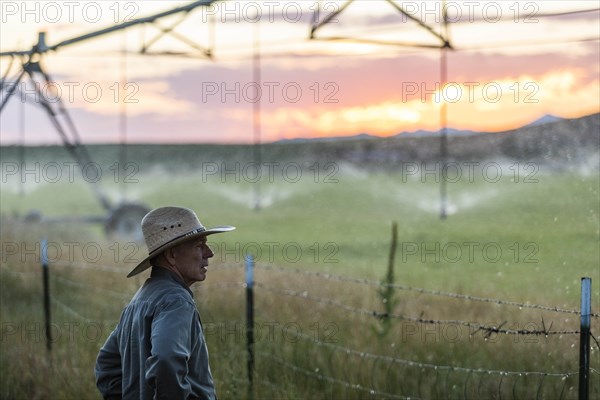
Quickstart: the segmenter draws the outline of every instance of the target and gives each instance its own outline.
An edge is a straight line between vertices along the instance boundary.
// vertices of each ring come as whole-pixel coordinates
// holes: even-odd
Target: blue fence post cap
[[[247,288],[252,288],[253,286],[254,280],[253,275],[254,263],[254,259],[252,255],[248,255],[245,257],[246,263],[246,284]]]
[[[41,243],[41,262],[43,266],[47,267],[48,265],[48,250],[47,241],[46,239],[42,239],[40,245]]]

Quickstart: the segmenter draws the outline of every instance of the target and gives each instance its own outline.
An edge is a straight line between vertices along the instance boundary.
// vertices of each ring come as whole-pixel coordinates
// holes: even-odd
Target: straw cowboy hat
[[[148,249],[149,255],[128,274],[127,277],[132,277],[151,267],[150,260],[164,251],[177,245],[183,242],[197,237],[206,236],[213,234],[231,231],[236,228],[232,226],[218,226],[210,229],[206,229],[199,220],[195,212],[188,208],[176,207],[162,207],[153,210],[146,214],[142,220],[141,224],[143,236]]]

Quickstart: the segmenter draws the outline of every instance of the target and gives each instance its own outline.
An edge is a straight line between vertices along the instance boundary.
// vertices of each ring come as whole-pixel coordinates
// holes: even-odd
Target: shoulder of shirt
[[[179,302],[184,302],[190,304],[193,308],[197,308],[194,300],[188,289],[187,289],[177,282],[166,279],[154,279],[149,281],[148,281],[144,288],[146,295],[154,298],[154,302],[161,308],[169,305],[173,305]]]
[[[196,309],[196,305],[193,299],[189,293],[185,289],[178,285],[173,285],[173,289],[163,294],[158,300],[157,304],[159,308],[163,309],[166,307],[175,306],[181,303],[189,304],[190,308]]]

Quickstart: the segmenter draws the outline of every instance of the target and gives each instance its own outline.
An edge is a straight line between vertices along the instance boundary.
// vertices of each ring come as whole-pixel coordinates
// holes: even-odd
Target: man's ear
[[[176,253],[175,246],[164,251],[163,254],[164,257],[170,265],[175,265],[175,255]]]

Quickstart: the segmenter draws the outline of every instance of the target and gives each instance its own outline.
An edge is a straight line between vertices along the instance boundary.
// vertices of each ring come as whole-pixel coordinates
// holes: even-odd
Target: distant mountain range
[[[472,161],[495,160],[533,162],[540,165],[549,164],[559,168],[587,163],[600,153],[600,113],[577,118],[570,119],[547,115],[516,129],[500,132],[475,132],[448,128],[447,161]],[[388,137],[377,137],[365,134],[340,138],[314,139],[297,139],[293,141],[282,141],[264,145],[265,149],[270,148],[283,152],[293,150],[296,158],[313,162],[343,161],[358,167],[375,168],[387,168],[397,166],[406,162],[437,162],[442,160],[440,149],[440,131],[421,131],[407,132]]]
[[[356,135],[332,137],[302,138],[284,139],[273,142],[274,143],[291,143],[314,142],[334,142],[340,140],[352,140],[379,139],[381,137],[365,133],[361,133]],[[405,138],[412,137],[437,137],[442,135],[442,129],[436,131],[422,130],[402,132],[390,137],[401,137]],[[524,127],[539,126],[560,121],[564,119],[563,118],[548,114],[536,120],[523,126]],[[478,135],[486,132],[467,130],[462,130],[451,128],[447,128],[447,135],[455,137],[460,136],[469,136]]]

